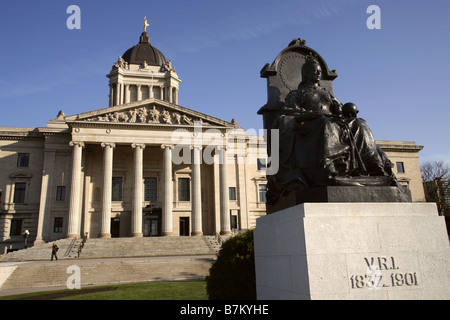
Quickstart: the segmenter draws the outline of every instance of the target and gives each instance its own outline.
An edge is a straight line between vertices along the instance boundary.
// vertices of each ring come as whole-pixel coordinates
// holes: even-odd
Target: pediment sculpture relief
[[[199,122],[203,125],[208,126],[212,124],[204,121],[203,119],[190,116],[186,114],[176,111],[161,107],[151,106],[146,106],[138,108],[113,112],[86,119],[88,121],[114,122],[125,123],[161,124],[184,125],[194,125],[194,121]]]

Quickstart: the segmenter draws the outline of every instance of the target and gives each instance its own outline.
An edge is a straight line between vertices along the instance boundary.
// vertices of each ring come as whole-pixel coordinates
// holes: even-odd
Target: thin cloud
[[[207,29],[202,28],[187,36],[181,32],[177,42],[177,51],[191,52],[197,52],[203,49],[219,46],[226,42],[251,40],[273,33],[282,28],[300,26],[310,24],[319,19],[328,19],[341,13],[345,6],[356,2],[353,0],[323,0],[312,3],[307,1],[294,2],[290,1],[277,1],[276,5],[270,4],[256,6],[250,11],[238,11],[225,17],[216,17],[219,19]]]
[[[74,84],[78,82],[82,79],[93,75],[97,76],[105,74],[105,70],[99,68],[105,64],[105,57],[96,56],[96,57],[83,58],[68,64],[59,64],[40,69],[24,77],[20,73],[18,77],[13,77],[8,81],[2,81],[0,88],[0,99],[5,100],[19,98],[37,94],[48,93],[52,92],[59,87]]]
[[[427,154],[429,155],[420,156],[420,163],[423,164],[424,162],[431,161],[438,161],[442,160],[443,162],[449,164],[450,166],[450,153],[437,153],[433,154]]]

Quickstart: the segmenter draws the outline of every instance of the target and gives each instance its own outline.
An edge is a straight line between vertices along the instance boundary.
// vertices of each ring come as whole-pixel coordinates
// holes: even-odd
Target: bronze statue
[[[281,195],[294,190],[310,190],[317,187],[330,186],[399,186],[397,181],[391,169],[393,165],[376,143],[373,135],[366,121],[357,117],[358,111],[357,107],[352,103],[343,104],[326,88],[321,85],[322,75],[322,69],[318,56],[311,50],[305,56],[301,68],[301,81],[297,89],[288,92],[284,101],[270,112],[270,122],[266,121],[266,129],[279,129],[279,170],[274,176],[268,176],[267,200],[269,204],[275,203]]]

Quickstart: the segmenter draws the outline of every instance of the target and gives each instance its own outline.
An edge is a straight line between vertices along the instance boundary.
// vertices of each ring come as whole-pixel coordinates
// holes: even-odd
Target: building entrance
[[[116,217],[111,219],[111,237],[114,238],[120,237],[120,218]]]
[[[153,208],[149,206],[143,209],[143,236],[146,237],[159,236],[161,235],[162,221],[162,209],[160,208]]]
[[[144,222],[144,228],[143,233],[144,237],[158,236],[159,234],[159,230],[158,219],[156,218],[151,218],[149,219],[145,219]]]
[[[189,217],[180,217],[179,220],[179,235],[182,236],[189,236]]]

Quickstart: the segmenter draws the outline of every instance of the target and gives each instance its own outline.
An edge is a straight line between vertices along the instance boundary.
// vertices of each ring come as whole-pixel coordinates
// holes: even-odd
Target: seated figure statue
[[[302,80],[297,89],[289,92],[286,96],[284,106],[278,111],[271,125],[271,129],[279,129],[279,140],[280,156],[279,171],[268,182],[267,202],[275,202],[280,193],[287,191],[333,185],[350,186],[399,186],[397,181],[391,170],[393,166],[385,154],[376,143],[373,135],[366,121],[357,117],[358,110],[354,104],[350,103],[343,105],[327,90],[320,85],[322,70],[317,58],[310,53],[302,68]]]

